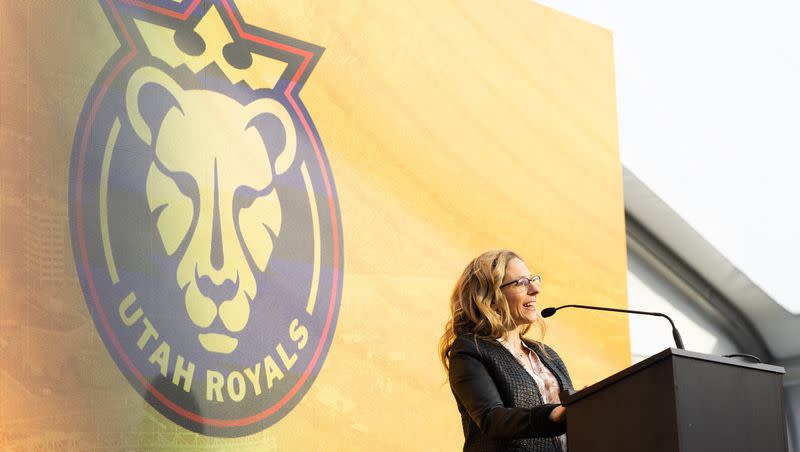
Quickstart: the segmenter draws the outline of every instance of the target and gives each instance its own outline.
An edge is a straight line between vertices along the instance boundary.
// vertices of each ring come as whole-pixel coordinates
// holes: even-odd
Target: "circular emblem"
[[[89,93],[76,132],[71,163],[70,214],[74,257],[87,304],[103,341],[123,374],[152,406],[179,425],[210,436],[241,436],[265,429],[286,415],[302,398],[320,371],[335,329],[342,286],[342,231],[333,179],[320,138],[298,94],[324,49],[246,24],[231,0],[173,2],[108,0],[101,3],[122,45],[107,64]]]

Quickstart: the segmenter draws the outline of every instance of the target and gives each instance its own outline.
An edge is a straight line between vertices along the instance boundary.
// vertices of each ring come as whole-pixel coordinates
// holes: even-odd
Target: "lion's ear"
[[[261,135],[264,142],[267,147],[268,152],[281,152],[275,159],[275,173],[280,174],[284,173],[291,167],[296,155],[297,147],[297,136],[293,121],[288,111],[279,101],[269,98],[259,98],[250,103],[245,106],[249,117],[251,118],[245,128],[255,127]],[[282,130],[284,137],[282,149],[270,149],[270,145],[274,142],[274,130],[264,125],[269,123],[269,121],[261,121],[271,116],[276,118],[283,130]]]
[[[154,143],[154,133],[164,116],[162,114],[156,124],[148,124],[139,102],[140,94],[144,87],[151,84],[166,91],[173,97],[175,102],[161,112],[165,114],[170,108],[175,107],[182,111],[181,100],[185,91],[180,87],[176,81],[167,74],[159,69],[151,66],[144,66],[135,71],[128,81],[125,96],[127,113],[131,126],[140,139],[152,147]]]

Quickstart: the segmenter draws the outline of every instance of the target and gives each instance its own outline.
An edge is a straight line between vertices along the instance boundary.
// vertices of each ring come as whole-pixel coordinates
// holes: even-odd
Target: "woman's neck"
[[[515,329],[507,332],[505,340],[510,346],[516,350],[522,350],[522,340],[520,335],[519,330]]]

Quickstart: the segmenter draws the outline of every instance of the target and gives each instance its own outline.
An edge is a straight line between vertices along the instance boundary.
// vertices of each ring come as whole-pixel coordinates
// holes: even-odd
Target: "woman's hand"
[[[559,405],[550,412],[549,419],[553,422],[561,423],[565,421],[566,417],[566,408]]]

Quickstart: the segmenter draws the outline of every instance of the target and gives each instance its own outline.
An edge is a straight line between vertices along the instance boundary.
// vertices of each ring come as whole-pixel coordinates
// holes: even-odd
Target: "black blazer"
[[[549,414],[557,405],[544,403],[538,387],[533,379],[512,354],[498,342],[480,339],[473,335],[459,335],[454,342],[449,353],[449,382],[460,412],[465,440],[464,451],[514,451],[559,452],[551,438],[566,433],[566,423],[555,423],[549,420]],[[572,389],[572,384],[565,365],[558,355],[550,348],[545,346],[549,357],[545,356],[536,346],[526,341],[556,378],[562,391]]]

